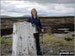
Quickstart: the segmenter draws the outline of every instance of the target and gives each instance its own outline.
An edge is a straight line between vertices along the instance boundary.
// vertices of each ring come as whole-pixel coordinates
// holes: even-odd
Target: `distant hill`
[[[26,19],[30,17],[31,16],[26,15],[28,16],[26,16],[14,17],[3,15],[0,16],[1,20],[6,20],[7,19],[9,20],[12,19],[10,20],[15,19]],[[68,17],[74,18],[74,16],[38,16],[42,19],[43,17],[43,19],[48,18],[63,18],[61,17],[65,18],[67,17],[70,18]]]
[[[10,16],[2,15],[0,17],[3,18],[10,18],[8,17],[12,18]]]

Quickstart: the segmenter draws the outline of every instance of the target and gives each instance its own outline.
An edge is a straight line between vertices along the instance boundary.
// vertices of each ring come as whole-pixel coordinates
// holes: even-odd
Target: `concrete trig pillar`
[[[13,39],[12,52],[12,56],[37,56],[36,51],[36,47],[35,40],[33,34],[35,32],[34,28],[33,28],[31,23],[25,22],[17,22],[19,23],[14,23],[13,26]]]

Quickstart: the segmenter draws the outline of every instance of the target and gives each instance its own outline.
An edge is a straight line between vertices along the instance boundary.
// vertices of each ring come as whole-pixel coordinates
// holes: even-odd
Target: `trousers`
[[[37,55],[40,51],[41,53],[40,48],[40,33],[34,33],[35,41],[36,43]]]

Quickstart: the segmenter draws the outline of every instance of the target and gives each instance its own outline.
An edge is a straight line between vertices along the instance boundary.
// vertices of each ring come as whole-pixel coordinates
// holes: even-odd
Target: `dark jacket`
[[[43,28],[41,23],[39,17],[36,17],[35,19],[32,17],[31,17],[26,21],[36,25],[37,30],[42,29]]]

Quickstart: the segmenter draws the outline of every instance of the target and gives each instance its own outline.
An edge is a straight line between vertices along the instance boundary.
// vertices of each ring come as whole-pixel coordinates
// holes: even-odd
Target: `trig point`
[[[12,56],[37,56],[36,51],[36,47],[35,40],[33,34],[34,32],[35,34],[35,32],[34,28],[33,28],[31,23],[25,22],[17,22],[19,23],[14,23],[13,26],[13,41],[12,52]]]

